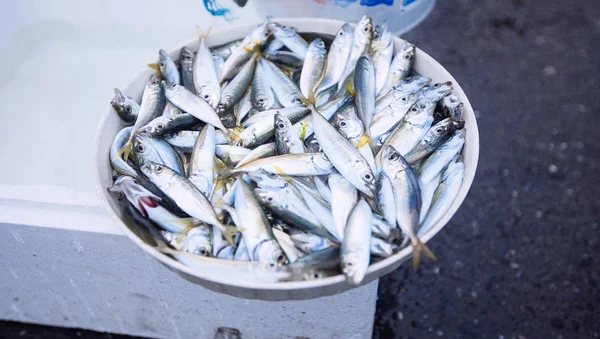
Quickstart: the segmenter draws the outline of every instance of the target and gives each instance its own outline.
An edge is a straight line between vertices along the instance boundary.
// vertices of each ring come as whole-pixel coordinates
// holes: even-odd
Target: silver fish
[[[274,121],[275,137],[277,145],[277,154],[301,154],[305,153],[304,145],[297,131],[294,129],[290,120],[282,114],[276,113],[274,116]]]
[[[418,100],[418,93],[410,93],[396,97],[394,101],[386,101],[387,106],[379,105],[376,109],[376,113],[373,118],[370,127],[370,133],[373,138],[377,138],[391,130],[403,119],[408,111]]]
[[[386,85],[382,91],[382,93],[386,93],[390,89],[396,84],[407,77],[412,69],[412,66],[414,61],[415,47],[414,45],[404,40],[402,40],[394,57],[392,61],[386,83]]]
[[[167,52],[160,48],[159,53],[159,66],[160,70],[168,84],[174,83],[179,85],[180,81],[180,76],[179,71],[175,63],[171,58]]]
[[[250,118],[248,120],[252,119],[253,123],[238,134],[240,140],[239,145],[240,146],[251,148],[264,142],[273,136],[275,132],[274,123],[273,123],[275,114],[279,113],[285,116],[293,122],[295,122],[303,116],[307,114],[308,110],[301,108],[288,108],[290,109],[272,110],[261,112]]]
[[[300,96],[301,92],[294,82],[278,67],[270,61],[260,57],[261,66],[265,68],[269,75],[269,81],[279,103],[284,107],[298,107],[303,105]]]
[[[335,38],[330,47],[324,76],[317,92],[317,95],[337,85],[340,81],[344,72],[345,66],[350,55],[350,51],[352,47],[353,30],[349,24],[345,23],[337,33]],[[337,86],[334,90],[337,91]]]
[[[189,90],[193,93],[196,94],[195,90],[195,86],[193,76],[194,52],[185,45],[181,50],[179,59],[180,69],[181,69],[180,73],[183,86]]]
[[[338,83],[338,93],[343,89],[347,78],[354,72],[358,60],[370,44],[372,36],[372,27],[371,18],[365,14],[357,25],[353,33],[352,46],[343,72],[339,82]]]
[[[442,174],[440,183],[433,196],[430,209],[422,224],[418,234],[421,236],[427,233],[444,215],[447,212],[455,198],[457,196],[463,181],[465,168],[460,154],[457,154],[448,165]]]
[[[354,85],[356,89],[355,100],[357,113],[359,117],[368,131],[375,111],[375,72],[371,58],[367,56],[363,56],[358,59],[354,73]]]
[[[450,163],[454,156],[462,150],[465,140],[466,133],[465,129],[460,129],[455,131],[451,138],[439,147],[436,151],[432,153],[422,165],[419,175],[420,183],[427,183],[440,173],[444,167]]]
[[[229,133],[221,121],[221,120],[211,105],[182,86],[174,84],[166,86],[166,97],[171,103],[180,109],[195,116],[198,119],[214,126],[223,131],[226,135]]]
[[[437,83],[429,87],[425,87],[424,89],[419,92],[419,98],[428,102],[432,103],[436,103],[441,100],[444,96],[448,95],[452,92],[453,88],[452,82],[448,81],[443,83]]]
[[[373,34],[373,39],[371,43],[371,55],[373,62],[375,73],[375,94],[378,95],[385,87],[391,63],[393,57],[394,47],[391,37],[391,33],[389,30],[386,21],[383,24],[376,27]]]
[[[182,130],[175,133],[162,135],[163,140],[167,141],[170,145],[174,146],[183,151],[190,152],[193,148],[200,132],[198,131],[186,131]],[[226,144],[227,141],[222,131],[218,130],[215,134],[215,144]]]
[[[145,134],[139,134],[134,137],[133,151],[137,166],[141,167],[149,161],[158,163],[170,168],[178,173],[182,173],[182,164],[177,154],[171,146],[163,140],[152,138]]]
[[[385,93],[381,92],[376,99],[376,113],[380,111],[385,107],[387,107],[392,103],[399,97],[418,92],[424,87],[430,83],[431,79],[423,76],[418,75],[414,75],[406,78],[402,80],[392,87],[389,91]]]
[[[165,96],[163,88],[156,74],[152,74],[145,86],[143,93],[138,116],[132,129],[129,138],[118,153],[119,155],[123,154],[125,160],[127,161],[132,152],[133,140],[139,129],[161,114],[164,108],[165,102]]]
[[[273,229],[274,236],[286,255],[289,263],[295,262],[301,255],[299,251],[295,246],[289,235],[284,232],[277,229]]]
[[[235,199],[235,208],[238,218],[243,221],[242,237],[247,247],[250,258],[254,261],[259,261],[267,264],[271,267],[275,267],[283,265],[287,263],[287,259],[282,249],[276,240],[269,222],[266,217],[257,199],[250,186],[245,181],[240,181],[236,188]]]
[[[307,56],[303,66],[300,78],[300,88],[301,92],[305,98],[310,98],[311,94],[314,95],[319,85],[324,74],[327,55],[327,51],[324,43],[319,37],[318,39],[313,40],[308,47]]]
[[[420,263],[420,254],[422,253],[433,260],[435,260],[433,254],[419,239],[416,234],[417,228],[419,224],[420,208],[422,203],[419,184],[416,175],[410,166],[398,152],[391,146],[385,144],[382,148],[382,174],[388,177],[392,185],[396,210],[396,222],[402,230],[410,239],[413,255],[413,266],[416,270]]]
[[[369,197],[373,197],[376,189],[375,181],[375,177],[368,163],[352,144],[336,131],[323,116],[311,107],[313,122],[313,126],[316,137],[324,152],[340,174],[341,174],[359,190]]]
[[[346,280],[349,284],[356,285],[360,284],[364,277],[368,268],[370,261],[370,253],[371,225],[372,213],[370,207],[364,199],[360,199],[354,207],[349,217],[344,233],[344,240],[341,246],[341,262],[342,270],[346,276]]]
[[[250,179],[256,183],[257,187],[264,189],[278,190],[289,186],[288,182],[275,173],[269,172],[262,169],[258,169],[258,170],[246,173]]]
[[[422,101],[417,101],[411,108],[401,122],[392,132],[384,144],[393,146],[404,158],[414,147],[425,135],[433,123],[433,110],[436,105]]]
[[[275,104],[275,95],[271,87],[271,83],[267,80],[269,80],[268,71],[262,63],[258,62],[256,66],[254,77],[252,81],[251,92],[251,101],[254,105],[258,111],[263,111],[271,109]]]
[[[308,44],[295,30],[290,27],[286,27],[278,24],[274,22],[269,22],[269,28],[277,40],[281,41],[284,45],[297,55],[300,59],[304,60],[307,53],[308,48]]]
[[[230,244],[233,244],[232,234],[236,233],[240,230],[235,227],[223,225],[218,218],[213,207],[203,194],[188,180],[176,172],[160,164],[150,162],[148,165],[142,166],[141,170],[161,191],[174,200],[178,207],[192,217],[216,227],[220,228],[224,236]]]
[[[109,155],[112,167],[116,172],[122,175],[129,176],[135,178],[138,176],[137,171],[118,155],[119,150],[120,150],[128,139],[133,128],[134,127],[129,126],[122,129],[118,132],[111,146]]]
[[[219,102],[221,93],[215,64],[214,63],[212,54],[205,42],[209,32],[199,34],[199,46],[193,61],[193,81],[195,89],[195,93],[206,102],[214,109],[216,109]]]
[[[333,166],[324,153],[305,153],[303,154],[288,154],[275,156],[267,158],[258,159],[232,170],[231,173],[249,172],[261,169],[274,173],[280,173],[292,176],[311,176],[328,174],[333,171]]]
[[[275,142],[264,144],[259,146],[250,151],[241,161],[237,163],[236,167],[240,167],[248,163],[257,159],[273,156],[277,154],[277,146]]]
[[[223,113],[228,111],[241,99],[252,80],[256,64],[257,54],[249,60],[221,92],[221,100],[218,104],[218,112]]]
[[[181,114],[169,117],[163,116],[158,117],[151,121],[140,129],[140,132],[144,132],[150,136],[155,138],[161,136],[165,134],[173,133],[179,130],[190,128],[198,124],[199,122],[194,116],[188,113],[183,113],[185,114]]]
[[[328,184],[331,191],[331,210],[334,219],[336,230],[334,234],[338,239],[343,240],[344,230],[349,216],[358,198],[358,193],[355,187],[342,176],[338,173],[333,173],[329,175]]]
[[[215,131],[214,126],[207,124],[202,130],[197,137],[191,157],[190,162],[188,179],[205,197],[209,197],[213,188],[213,181],[215,176],[214,169],[215,166],[214,159],[216,148],[214,140],[215,140]]]
[[[290,187],[285,187],[281,189],[268,189],[256,188],[255,192],[260,202],[275,214],[287,222],[307,232],[329,239],[335,239],[322,224],[319,219],[308,207],[300,196],[296,195]]]
[[[440,182],[441,174],[440,172],[435,178],[424,184],[421,184],[421,190],[422,202],[420,214],[419,223],[422,224],[424,219],[428,212],[432,201],[435,190],[438,188]]]
[[[409,163],[413,163],[427,156],[435,151],[447,138],[449,134],[453,132],[455,126],[453,122],[450,118],[446,118],[430,128],[424,136],[406,156],[405,158]]]
[[[253,56],[251,51],[258,47],[264,46],[270,37],[270,33],[268,29],[268,21],[264,20],[255,27],[244,39],[226,60],[222,71],[223,73],[220,82],[222,83],[227,80],[232,78],[237,73],[235,72]]]
[[[343,106],[347,103],[350,98],[349,96],[341,96],[329,102],[322,106],[318,106],[317,109],[319,112],[325,119],[330,120],[337,111]],[[295,127],[301,137],[306,141],[306,140],[313,136],[314,131],[313,126],[312,117],[311,115],[307,115],[299,121],[294,124],[294,129]]]
[[[320,279],[332,275],[337,275],[340,264],[340,247],[334,246],[315,251],[298,259],[293,263],[286,266],[286,269],[292,271],[292,276],[297,279],[308,280]]]
[[[124,122],[129,124],[134,123],[138,115],[140,109],[140,105],[136,101],[129,97],[123,94],[119,89],[116,88],[114,89],[115,95],[111,103],[111,104],[119,116]]]
[[[291,121],[296,122],[300,120],[300,119],[309,115],[310,111],[307,107],[291,107],[289,108],[284,108],[272,109],[256,113],[242,122],[242,127],[246,128],[256,123],[268,121],[268,122],[272,123],[274,119],[275,114],[277,113],[281,114],[287,118]]]
[[[237,165],[247,155],[251,152],[251,150],[243,147],[238,146],[224,145],[216,145],[216,150],[215,152],[217,157],[224,161],[228,165]]]
[[[444,112],[450,118],[455,121],[464,121],[463,114],[463,103],[454,95],[448,95],[442,99],[441,105]]]
[[[182,242],[182,251],[202,256],[210,256],[212,252],[212,236],[210,226],[202,224],[189,231],[185,237]]]

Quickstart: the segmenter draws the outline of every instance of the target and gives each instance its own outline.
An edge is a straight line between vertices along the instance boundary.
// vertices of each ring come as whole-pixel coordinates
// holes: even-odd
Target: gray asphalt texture
[[[380,280],[374,338],[592,338],[600,336],[600,295],[598,287],[600,271],[600,246],[598,241],[600,217],[599,171],[600,161],[600,1],[525,1],[440,0],[426,21],[404,37],[428,53],[448,69],[462,86],[477,114],[481,141],[480,162],[474,183],[463,205],[445,229],[428,243],[440,262],[425,262],[417,273],[408,264]]]

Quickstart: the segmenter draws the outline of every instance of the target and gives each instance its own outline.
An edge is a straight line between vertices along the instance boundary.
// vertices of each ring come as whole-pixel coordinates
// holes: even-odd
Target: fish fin
[[[306,134],[307,130],[307,124],[304,122],[302,122],[302,124],[299,135],[299,138],[301,141],[305,139]]]
[[[357,144],[357,148],[360,148],[368,144],[370,145],[371,143],[371,139],[368,135],[364,134],[363,134],[359,140]]]
[[[211,31],[212,27],[209,27],[206,31],[202,31],[199,25],[196,25],[196,30],[198,37],[200,41],[207,38],[209,35]]]
[[[156,63],[148,63],[147,66],[159,72],[160,72],[160,66]]]
[[[349,81],[347,81],[346,84],[346,91],[352,96],[356,95],[355,94],[355,91],[351,82]]]
[[[413,254],[413,267],[416,271],[420,265],[421,257],[421,253],[426,257],[433,261],[437,261],[437,259],[430,249],[419,239],[415,237],[415,239],[411,241],[412,250]]]
[[[130,139],[118,150],[116,155],[115,158],[117,158],[121,157],[126,161],[128,160],[132,153],[132,149],[133,143],[131,139]]]
[[[242,229],[235,226],[223,225],[221,224],[219,228],[221,229],[223,236],[228,243],[236,249],[236,245],[232,235],[234,235],[241,232],[243,230]]]

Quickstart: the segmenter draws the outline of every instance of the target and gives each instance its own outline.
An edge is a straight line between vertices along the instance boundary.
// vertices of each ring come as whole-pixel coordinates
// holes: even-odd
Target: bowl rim
[[[255,281],[245,282],[233,279],[225,279],[215,276],[200,274],[197,270],[182,263],[151,246],[146,244],[131,231],[115,211],[103,193],[105,189],[99,167],[100,161],[108,161],[106,155],[98,149],[103,132],[102,128],[114,114],[112,106],[108,103],[108,108],[104,112],[99,122],[94,139],[94,150],[92,158],[96,185],[104,207],[112,219],[122,231],[126,235],[147,253],[167,266],[202,280],[206,280],[213,283],[253,290],[303,290],[323,287],[346,282],[343,274],[314,280],[282,282],[261,282]],[[479,157],[479,135],[477,121],[472,107],[466,95],[456,80],[449,71],[427,53],[415,46],[415,54],[420,59],[426,59],[428,63],[437,64],[449,74],[449,80],[454,84],[454,91],[460,91],[463,95],[463,112],[471,114],[474,122],[468,131],[472,152],[470,159],[473,163],[473,167],[465,168],[465,174],[458,194],[454,199],[448,211],[421,239],[425,244],[442,229],[454,215],[462,204],[471,187],[477,169]],[[411,247],[405,247],[401,251],[370,265],[365,274],[365,278],[377,271],[382,271],[396,263],[411,257]],[[289,18],[276,18],[276,21],[292,26],[300,24],[306,26],[311,23],[341,27],[346,21],[332,19],[307,17]],[[258,22],[252,22],[229,26],[215,31],[210,36],[227,35],[238,36],[240,31],[246,32]],[[170,49],[168,54],[179,53],[182,47],[192,45],[198,38],[192,38]],[[222,259],[198,257],[199,262],[204,260],[208,262],[217,260],[222,264],[229,262]],[[143,68],[131,79],[137,79],[147,72],[148,68]],[[310,30],[298,30],[302,33],[320,33]],[[372,280],[366,278],[360,285],[365,284]],[[393,41],[397,42],[400,37],[392,36]],[[376,279],[388,272],[379,275],[375,273]],[[133,80],[123,87],[128,87]],[[253,266],[248,261],[248,267]]]

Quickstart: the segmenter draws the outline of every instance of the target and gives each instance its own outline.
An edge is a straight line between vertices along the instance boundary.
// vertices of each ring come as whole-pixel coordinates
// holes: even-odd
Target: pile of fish
[[[194,50],[184,46],[175,60],[161,49],[156,73],[149,77],[139,102],[116,89],[112,105],[126,126],[116,136],[109,152],[115,180],[109,191],[122,202],[124,216],[152,236],[157,246],[169,253],[188,253],[227,260],[254,261],[272,271],[293,272],[290,279],[311,279],[343,273],[350,284],[360,284],[370,264],[411,245],[415,269],[422,255],[436,259],[419,238],[442,218],[459,191],[465,172],[461,154],[465,138],[462,104],[452,93],[452,82],[431,84],[429,79],[412,71],[416,47],[405,40],[395,46],[386,23],[374,27],[367,15],[354,28],[346,22],[331,41],[327,36],[303,35],[267,17],[241,40],[210,49],[206,41],[208,33],[199,34],[199,47]]]

